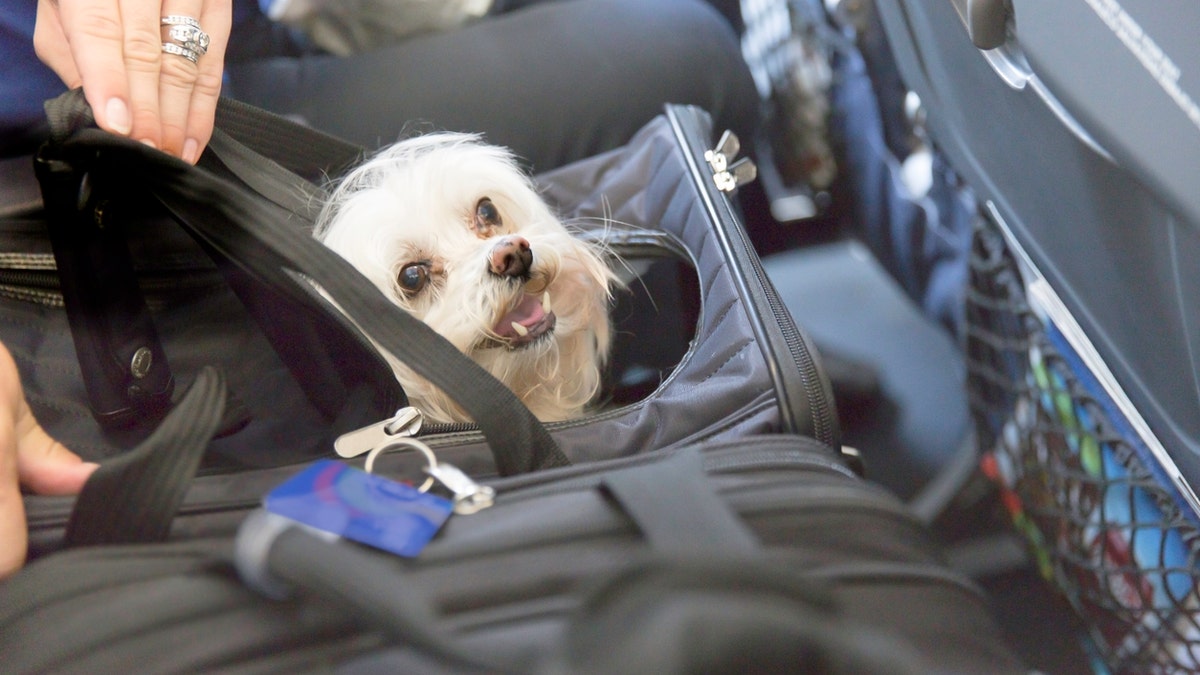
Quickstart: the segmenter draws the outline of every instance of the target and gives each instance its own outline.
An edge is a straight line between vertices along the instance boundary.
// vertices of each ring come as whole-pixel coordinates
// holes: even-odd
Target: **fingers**
[[[59,19],[58,6],[51,0],[39,0],[38,5],[33,40],[36,54],[41,61],[49,66],[69,88],[81,87],[82,81],[74,62],[67,39]]]
[[[216,115],[217,99],[221,94],[221,80],[233,9],[228,0],[165,0],[162,5],[162,17],[172,17],[172,23],[158,25],[162,39],[156,47],[162,60],[158,81],[162,142],[161,148],[189,163],[196,163],[212,135],[212,121]],[[187,20],[192,18],[208,38],[208,43],[200,46],[171,36],[173,27],[188,31],[197,28]],[[184,48],[184,53],[167,53],[162,51],[162,41]],[[187,57],[189,51],[196,60]]]
[[[39,2],[38,26],[35,30],[35,45],[44,61],[47,53],[53,58],[61,60],[62,48],[45,45],[44,41],[52,38],[52,27],[46,26],[47,34],[40,38],[37,33],[50,12],[56,13],[61,36],[66,42],[71,63],[46,61],[69,86],[82,86],[100,127],[125,136],[132,130],[128,83],[125,74],[124,49],[124,32],[117,0],[58,0],[57,7],[52,0],[43,0]]]
[[[224,52],[227,45],[232,18],[232,0],[39,0],[35,45],[38,55],[71,87],[81,86],[101,128],[139,140],[194,163],[210,139],[221,85]],[[161,23],[165,15],[194,18],[211,39],[206,50],[182,43],[170,33],[172,26]],[[174,45],[171,53],[164,53],[164,43]]]
[[[22,398],[14,404],[21,410],[15,411],[18,422],[12,425],[13,416],[10,381],[5,381],[0,397],[0,580],[22,567],[26,556],[28,535],[23,496],[19,486],[24,485],[36,493],[57,495],[78,493],[97,465],[82,462],[79,457],[48,436],[34,420]],[[0,373],[0,377],[15,377],[15,368]],[[17,384],[17,395],[21,394]]]
[[[198,63],[183,55],[162,52],[160,43],[161,69],[158,85],[163,150],[180,157],[184,157],[184,149],[188,132],[188,119],[199,71]],[[202,0],[165,0],[161,7],[161,15],[197,18],[202,8]],[[171,27],[159,28],[165,36]],[[162,42],[177,43],[169,37]],[[192,52],[198,59],[199,54]]]
[[[178,150],[173,151],[163,143],[164,121],[161,117],[160,98],[160,79],[162,60],[159,12],[160,0],[120,0],[120,18],[124,31],[123,42],[125,74],[127,78],[131,109],[132,127],[131,137],[155,147],[179,155]],[[85,93],[87,88],[87,82],[85,78]]]
[[[23,499],[19,490],[15,433],[0,421],[0,579],[4,578],[23,565],[27,548],[27,531]]]
[[[24,484],[35,492],[47,494],[77,494],[97,465],[82,462],[79,457],[49,437],[37,423],[24,398],[17,369],[7,349],[0,345],[0,579],[12,573],[23,564],[27,547],[27,528],[20,486]]]
[[[208,51],[199,61],[196,83],[193,91],[187,126],[187,131],[182,158],[190,163],[195,163],[211,138],[216,109],[220,93],[223,73],[223,58],[232,24],[232,6],[226,1],[207,1],[199,17],[201,26],[207,31],[211,39]]]
[[[164,0],[161,10],[163,16],[193,19],[208,37],[208,44],[202,47],[181,44],[197,56],[195,61],[177,53],[164,53],[159,84],[159,97],[161,109],[163,149],[191,163],[196,161],[211,137],[223,72],[223,59],[232,20],[232,5],[226,0]],[[178,44],[178,40],[171,39],[168,25],[164,30],[166,42]],[[188,31],[191,27],[184,24],[176,24]]]
[[[19,440],[17,455],[18,482],[37,494],[48,495],[64,495],[77,494],[99,465],[85,462],[64,446],[50,437],[35,421],[32,428]]]
[[[60,443],[51,438],[37,422],[25,399],[16,366],[7,348],[0,344],[0,454],[6,458],[14,458],[15,481],[40,494],[73,494],[79,491],[97,465],[86,463]]]

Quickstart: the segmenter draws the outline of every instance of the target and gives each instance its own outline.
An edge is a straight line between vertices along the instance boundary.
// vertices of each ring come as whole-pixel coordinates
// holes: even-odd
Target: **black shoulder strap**
[[[208,149],[233,175],[257,193],[290,212],[300,214],[307,225],[314,221],[320,207],[321,191],[317,186],[273,161],[259,154],[218,128],[214,133]]]
[[[361,160],[366,153],[365,149],[325,133],[252,106],[228,99],[221,99],[217,108],[216,127],[209,145],[210,155],[218,160],[241,181],[265,198],[311,222],[319,210],[323,193],[319,187],[320,183]]]
[[[365,150],[360,146],[247,104],[230,99],[220,99],[216,115],[216,126],[231,138],[292,172],[314,181],[328,175],[337,175],[340,171],[361,160]]]

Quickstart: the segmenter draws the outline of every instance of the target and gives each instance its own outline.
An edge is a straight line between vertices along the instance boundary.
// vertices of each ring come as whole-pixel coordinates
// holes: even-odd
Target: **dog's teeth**
[[[551,305],[550,296],[548,291],[544,291],[542,298],[542,308],[545,313],[548,314],[552,312]]]
[[[512,322],[511,326],[518,335],[522,337],[527,336],[529,332],[526,327],[516,322]]]

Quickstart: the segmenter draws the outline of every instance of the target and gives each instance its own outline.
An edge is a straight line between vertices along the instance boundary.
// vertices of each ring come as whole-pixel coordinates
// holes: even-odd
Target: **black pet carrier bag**
[[[128,488],[101,474],[83,498],[103,503],[118,498],[130,503],[131,530],[161,531],[167,522],[192,536],[235,521],[262,496],[260,488],[333,451],[338,436],[350,438],[361,462],[371,444],[396,432],[410,413],[388,367],[353,326],[358,325],[436,382],[476,383],[475,425],[423,425],[418,436],[444,459],[476,478],[623,456],[704,440],[783,432],[805,434],[837,449],[838,434],[832,395],[807,338],[792,322],[764,275],[725,190],[732,190],[746,165],[735,163],[736,138],[714,149],[706,113],[674,105],[620,149],[542,176],[549,201],[585,236],[601,237],[632,276],[613,310],[616,341],[604,400],[594,415],[542,426],[508,392],[421,324],[365,295],[363,279],[307,235],[320,191],[311,181],[361,158],[360,149],[237,103],[223,102],[211,152],[195,171],[130,142],[79,126],[87,109],[70,94],[51,108],[59,140],[36,159],[49,207],[7,216],[0,337],[17,359],[31,406],[48,431],[89,461],[121,460],[136,444],[156,442],[149,432],[204,366],[214,366],[226,377],[231,400],[175,519],[162,509],[137,508]],[[31,495],[27,502],[34,554],[58,545],[75,500]],[[412,452],[380,457],[379,471],[419,477],[422,463]],[[349,322],[311,290],[314,280],[348,312]]]
[[[863,480],[840,447],[829,389],[805,338],[781,308],[725,194],[745,175],[728,136],[711,149],[707,117],[695,108],[670,107],[625,147],[541,177],[550,198],[573,222],[590,223],[630,268],[632,295],[614,310],[618,330],[630,335],[617,349],[606,405],[582,420],[542,425],[495,381],[392,304],[308,234],[311,186],[284,168],[312,169],[311,155],[344,162],[346,147],[275,120],[266,124],[272,164],[220,133],[201,171],[92,129],[66,133],[38,158],[71,196],[58,214],[102,243],[120,222],[138,291],[109,306],[141,317],[94,334],[60,309],[48,245],[27,219],[21,260],[35,269],[5,301],[5,328],[44,423],[101,465],[78,498],[27,498],[37,559],[0,586],[0,651],[10,672],[538,672],[1023,673],[1005,645],[980,589],[948,568],[924,523],[888,492]],[[355,472],[363,457],[334,461],[335,439],[401,432],[403,396],[372,367],[386,368],[353,329],[310,288],[318,283],[357,327],[449,392],[479,423],[478,427],[422,428],[415,437],[383,440],[415,451],[377,454],[376,473],[415,481],[430,475],[454,501]],[[319,496],[320,508],[369,516],[381,495],[401,495],[422,515],[437,507],[446,519],[421,551],[389,553],[395,518],[331,539],[272,510],[272,496],[296,481],[322,483],[329,471],[375,487]],[[138,414],[96,415],[97,395],[63,386],[81,377],[67,324],[97,353],[121,348],[113,381],[137,366],[140,386],[108,387],[107,412],[143,408]],[[148,192],[195,236],[141,258],[170,222],[154,211],[143,229],[122,199],[145,201]],[[265,133],[259,113],[227,105],[220,128],[247,141]],[[166,414],[149,435],[117,417],[154,416],[161,407]],[[142,384],[165,359],[173,371],[162,388]],[[133,450],[122,450],[109,427],[144,436]],[[312,418],[278,419],[297,399]],[[173,388],[186,391],[169,405],[154,397]],[[102,179],[115,174],[139,189],[126,191]],[[198,333],[206,339],[204,354],[186,346]],[[280,148],[298,148],[304,157],[283,157]]]

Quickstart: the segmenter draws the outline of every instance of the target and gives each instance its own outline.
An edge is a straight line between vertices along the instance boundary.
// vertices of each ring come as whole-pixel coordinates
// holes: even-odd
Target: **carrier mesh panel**
[[[1115,672],[1158,673],[1197,672],[1200,668],[1200,531],[1174,495],[1155,474],[1136,439],[1119,431],[1126,428],[1071,349],[1030,310],[1017,263],[994,226],[982,222],[974,238],[971,260],[971,285],[967,300],[969,389],[972,409],[983,450],[985,471],[998,482],[1003,501],[1017,529],[1026,537],[1042,574],[1061,589],[1089,626],[1096,645]]]

